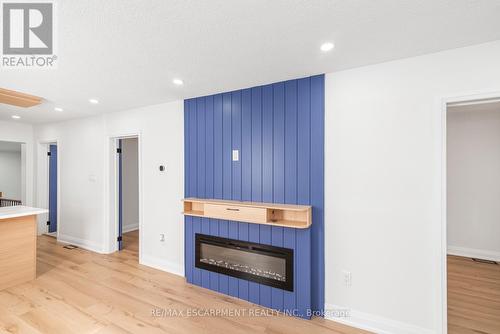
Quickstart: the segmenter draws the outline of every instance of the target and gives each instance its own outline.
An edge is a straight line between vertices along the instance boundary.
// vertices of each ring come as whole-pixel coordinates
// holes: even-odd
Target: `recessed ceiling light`
[[[174,79],[173,82],[175,85],[183,85],[183,81],[180,79]]]
[[[64,111],[63,110],[63,109],[59,107],[55,107],[54,110],[60,112]]]
[[[89,99],[89,102],[92,104],[97,104],[100,102],[96,99],[92,98],[93,99]]]
[[[326,42],[322,44],[320,48],[322,52],[327,52],[333,49],[334,48],[334,44],[330,42]]]
[[[18,115],[12,115],[11,117],[14,119],[19,119],[22,118]]]

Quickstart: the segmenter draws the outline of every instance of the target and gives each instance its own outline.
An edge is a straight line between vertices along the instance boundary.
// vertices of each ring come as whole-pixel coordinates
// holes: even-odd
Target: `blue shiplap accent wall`
[[[313,205],[313,227],[305,230],[285,228],[205,218],[185,216],[185,269],[188,282],[261,305],[293,313],[308,319],[308,310],[322,311],[324,306],[324,83],[324,75],[310,77],[209,96],[185,100],[185,197],[191,197]],[[294,293],[200,269],[194,268],[194,237],[197,232],[205,234],[290,248],[294,249]],[[232,149],[240,150],[240,161],[232,162]]]

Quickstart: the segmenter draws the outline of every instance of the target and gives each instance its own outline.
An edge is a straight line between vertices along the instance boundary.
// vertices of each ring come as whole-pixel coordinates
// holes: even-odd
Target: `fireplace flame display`
[[[200,234],[196,234],[196,260],[195,267],[232,276],[290,291],[293,291],[293,250],[284,248],[218,237],[211,236]]]
[[[236,263],[230,263],[223,260],[219,260],[202,258],[200,262],[204,263],[208,263],[208,264],[226,268],[231,270],[235,270],[251,274],[281,281],[286,281],[286,274],[282,273],[277,273],[271,270],[260,269],[247,265],[240,264]]]

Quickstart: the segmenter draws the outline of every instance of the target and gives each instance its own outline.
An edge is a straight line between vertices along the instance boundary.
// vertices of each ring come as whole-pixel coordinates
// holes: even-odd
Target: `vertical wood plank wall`
[[[203,97],[185,100],[185,197],[191,197],[313,205],[313,227],[306,230],[276,227],[213,219],[185,216],[185,274],[188,282],[261,305],[290,313],[309,319],[309,310],[322,311],[324,304],[324,75],[310,77]],[[194,267],[194,237],[197,232],[205,234],[290,248],[294,250],[294,291],[290,292],[252,282],[202,270]],[[232,162],[232,150],[239,150],[240,161]]]

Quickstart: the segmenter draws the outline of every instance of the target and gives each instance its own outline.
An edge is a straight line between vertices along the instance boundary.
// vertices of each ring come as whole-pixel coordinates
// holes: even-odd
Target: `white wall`
[[[500,103],[496,110],[481,110],[485,106],[477,105],[476,110],[468,111],[452,111],[457,108],[449,108],[447,120],[447,152],[448,162],[447,166],[448,232],[448,253],[495,260],[500,260],[500,112]]]
[[[160,268],[184,276],[184,229],[181,200],[184,193],[184,122],[183,101],[151,106],[129,111],[106,114],[107,136],[120,136],[139,133],[140,167],[140,180],[142,184],[140,189],[142,206],[140,233],[144,242],[140,245],[142,252],[141,263]],[[159,171],[159,165],[164,165],[167,169],[163,172]],[[165,234],[165,241],[160,243],[160,234]],[[113,235],[111,230],[108,235]]]
[[[34,189],[33,184],[34,177],[33,176],[34,167],[33,150],[34,150],[33,143],[33,129],[32,125],[16,122],[12,122],[0,121],[0,141],[4,141],[25,143],[22,147],[21,155],[22,159],[21,184],[21,199],[24,205],[33,205],[33,193]]]
[[[183,218],[181,214],[181,200],[183,196],[183,102],[179,101],[139,109],[108,114],[58,123],[44,124],[35,126],[35,136],[37,141],[57,141],[58,145],[60,201],[59,236],[62,241],[70,242],[98,252],[111,253],[116,247],[115,231],[116,227],[110,213],[113,209],[110,203],[109,170],[112,152],[108,138],[140,133],[140,172],[142,202],[141,251],[141,263],[156,267],[179,274],[183,274]],[[157,169],[160,164],[166,165],[166,171],[162,173]],[[160,233],[165,234],[166,242],[160,242]],[[41,192],[39,196],[40,201],[45,195]],[[40,163],[47,163],[42,158]]]
[[[104,201],[103,196],[105,187],[104,178],[104,143],[105,123],[103,115],[89,118],[75,120],[59,123],[35,126],[35,137],[37,142],[47,142],[57,140],[58,147],[59,179],[59,191],[58,195],[59,203],[58,235],[61,240],[85,246],[97,251],[103,251],[104,235],[103,237],[104,212],[103,205]],[[42,152],[39,156],[37,163],[44,172],[37,174],[37,182],[46,182],[46,170],[47,162],[46,153],[47,147],[44,143]],[[40,185],[37,189],[38,201],[46,203],[47,188]]]
[[[326,297],[327,308],[336,305],[351,309],[353,317],[348,322],[382,332],[405,333],[441,333],[443,324],[442,311],[443,291],[441,272],[443,247],[441,226],[442,204],[442,99],[446,97],[500,91],[500,42],[491,43],[328,74],[326,78],[326,177],[325,191]],[[345,288],[341,272],[345,269],[352,272],[352,286]]]
[[[21,161],[21,152],[4,151],[0,151],[0,192],[2,192],[4,198],[12,199],[21,200],[21,173],[22,166]]]
[[[138,158],[138,138],[127,138],[122,140],[122,202],[123,212],[122,223],[123,231],[127,232],[139,229],[139,181]]]

